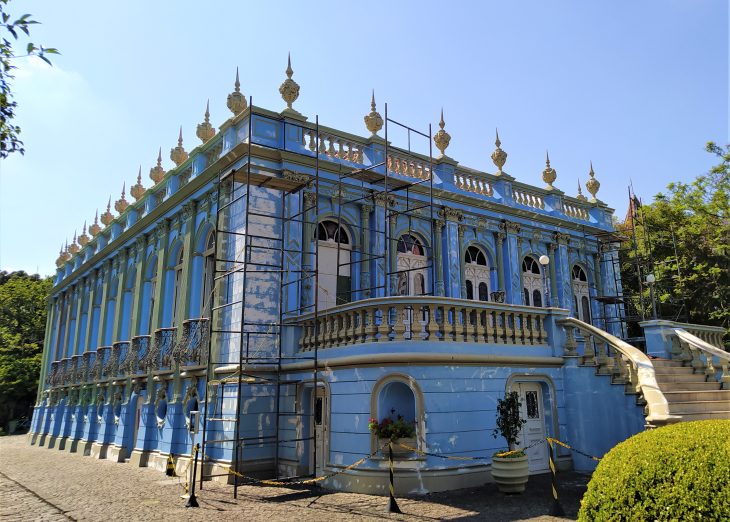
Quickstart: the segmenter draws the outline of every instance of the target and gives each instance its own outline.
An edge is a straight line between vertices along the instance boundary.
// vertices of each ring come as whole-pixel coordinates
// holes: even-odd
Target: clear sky
[[[194,126],[201,121],[208,97],[213,125],[220,125],[230,114],[224,104],[239,66],[242,92],[260,106],[279,111],[285,106],[278,93],[289,52],[301,94],[294,107],[312,119],[317,113],[322,124],[365,136],[364,119],[374,87],[379,109],[388,101],[390,116],[418,127],[436,126],[441,106],[452,141],[447,153],[465,166],[493,172],[494,128],[499,127],[502,148],[509,154],[505,170],[519,180],[540,186],[546,148],[558,175],[555,186],[575,196],[579,179],[585,184],[591,159],[601,186],[598,196],[623,217],[627,206],[627,186],[632,182],[636,193],[646,201],[672,181],[690,181],[717,162],[703,150],[706,140],[728,143],[728,0],[497,1],[239,2],[144,1],[108,2],[11,1],[7,6],[12,14],[30,13],[43,24],[33,28],[32,42],[60,48],[52,68],[36,60],[19,59],[14,84],[18,118],[27,152],[0,163],[0,269],[52,273],[60,245],[105,208],[109,195],[118,200],[123,182],[133,184],[141,163],[145,186],[161,145],[165,167],[170,169],[169,151],[182,124],[186,150],[198,145]]]

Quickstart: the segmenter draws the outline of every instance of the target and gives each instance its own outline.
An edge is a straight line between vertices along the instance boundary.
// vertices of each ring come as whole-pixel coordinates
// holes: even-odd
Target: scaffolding
[[[314,404],[320,379],[319,345],[323,326],[318,318],[327,314],[320,300],[320,198],[326,186],[328,194],[335,194],[338,233],[344,221],[343,209],[347,204],[383,205],[385,221],[374,218],[348,224],[365,237],[382,238],[382,250],[361,248],[357,256],[344,256],[342,243],[337,241],[336,276],[338,283],[336,304],[372,297],[397,295],[399,282],[409,270],[399,269],[394,261],[397,249],[405,247],[394,234],[396,222],[406,220],[409,234],[417,228],[428,240],[428,249],[434,248],[433,167],[431,125],[425,133],[391,119],[385,106],[385,140],[374,140],[368,167],[352,168],[352,155],[333,152],[332,132],[327,131],[331,149],[326,150],[318,116],[313,124],[286,119],[283,145],[266,143],[253,137],[254,117],[272,118],[271,113],[257,112],[250,97],[244,164],[219,172],[209,341],[207,363],[207,381],[203,415],[201,488],[204,480],[223,475],[233,480],[233,497],[237,498],[240,480],[237,474],[217,473],[210,464],[230,450],[233,471],[245,470],[247,459],[243,449],[269,448],[268,469],[257,470],[268,478],[283,480],[299,478],[291,475],[282,478],[279,452],[283,445],[306,443],[310,448],[309,477],[316,471],[318,446],[315,426],[318,404],[308,408],[291,407],[304,381],[311,378],[311,400]],[[267,149],[287,150],[286,138],[292,129],[302,153],[303,136],[310,136],[309,156],[315,161],[310,174],[278,177],[254,160]],[[255,393],[273,398],[270,429],[256,431],[245,425],[242,404],[243,393],[256,387]],[[312,350],[297,350],[298,318],[304,315],[313,317],[315,326]],[[355,286],[352,282],[340,291],[340,275],[358,264],[369,268],[362,273],[384,272],[382,285],[375,275]],[[405,133],[407,147],[394,149],[388,141],[391,124]],[[276,296],[276,310],[262,309],[257,297],[265,286],[265,293]],[[428,140],[427,155],[412,150],[412,140]],[[305,433],[283,429],[287,421],[311,428]],[[420,290],[421,295],[435,295],[434,278]],[[434,273],[432,252],[425,250],[427,273]],[[298,379],[288,378],[287,364],[297,363]],[[382,156],[377,158],[375,143],[382,146]],[[327,170],[322,170],[322,161],[328,160]],[[301,376],[302,367],[310,377]],[[427,225],[413,226],[416,220]]]

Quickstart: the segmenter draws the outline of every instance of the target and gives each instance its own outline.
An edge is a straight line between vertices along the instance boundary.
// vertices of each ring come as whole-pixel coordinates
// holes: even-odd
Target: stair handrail
[[[572,317],[568,317],[557,321],[562,326],[576,328],[593,336],[607,343],[625,357],[626,361],[630,363],[633,370],[630,374],[637,379],[637,383],[647,404],[648,415],[646,417],[647,424],[658,425],[679,421],[681,417],[669,413],[669,405],[657,382],[655,370],[650,358],[645,353],[603,330]]]
[[[730,352],[725,351],[712,345],[682,328],[675,328],[673,331],[678,338],[702,353],[703,352],[708,363],[707,372],[708,376],[712,375],[716,376],[714,365],[712,358],[717,357],[720,361],[720,365],[722,370],[722,374],[719,380],[722,384],[723,389],[730,387],[730,374],[728,370],[730,366]],[[693,360],[693,367],[696,365]]]

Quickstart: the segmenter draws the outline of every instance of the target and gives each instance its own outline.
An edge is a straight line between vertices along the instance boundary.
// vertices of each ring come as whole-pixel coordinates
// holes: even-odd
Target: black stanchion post
[[[554,500],[550,513],[553,516],[564,516],[565,514],[564,510],[560,503],[558,498],[557,481],[555,462],[555,456],[553,442],[549,437],[547,440],[549,447],[549,462],[551,473],[551,480],[552,492]]]
[[[198,454],[200,445],[196,444],[194,448],[194,455],[192,476],[192,480],[190,483],[190,495],[185,505],[186,508],[195,507],[199,507],[195,494],[195,488],[196,474],[198,459]]]
[[[388,511],[391,513],[402,513],[396,501],[394,494],[394,466],[393,462],[392,441],[389,441],[388,445],[389,455],[389,507]]]

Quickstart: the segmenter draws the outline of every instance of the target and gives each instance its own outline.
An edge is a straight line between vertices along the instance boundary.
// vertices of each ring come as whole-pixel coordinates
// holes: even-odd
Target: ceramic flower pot
[[[492,457],[491,474],[500,491],[507,494],[521,493],[524,491],[529,475],[529,467],[527,455],[517,457]]]

